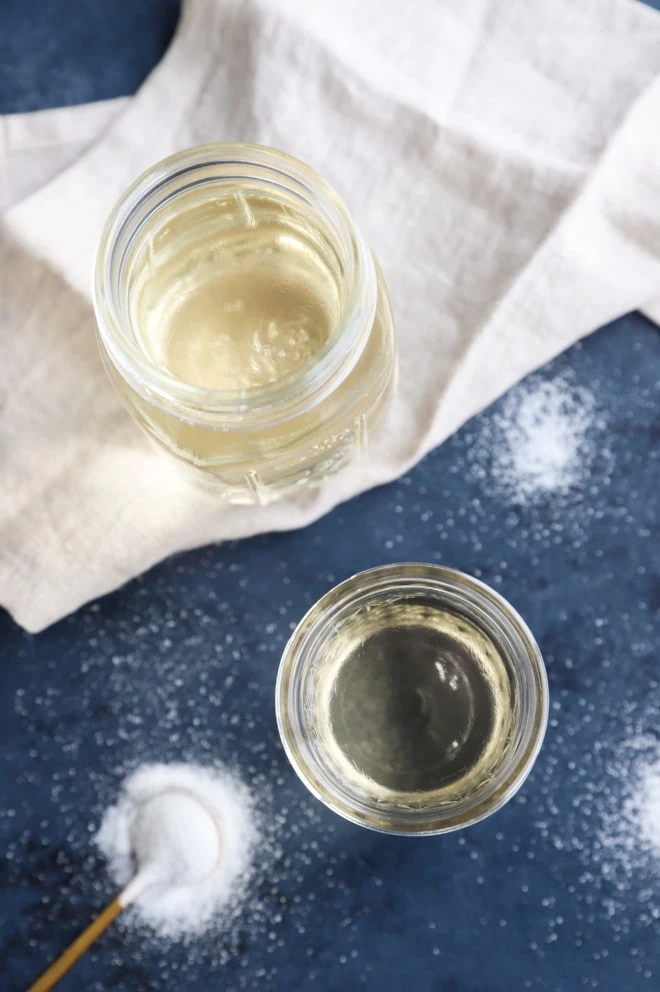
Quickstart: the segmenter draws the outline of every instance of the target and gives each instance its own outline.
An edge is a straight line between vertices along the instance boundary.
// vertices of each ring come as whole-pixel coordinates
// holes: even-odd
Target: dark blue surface
[[[243,914],[226,932],[190,946],[160,945],[131,927],[114,926],[62,984],[62,990],[211,992],[237,989],[410,990],[417,992],[580,992],[584,987],[619,992],[649,992],[659,986],[660,867],[649,853],[603,848],[625,799],[627,774],[634,765],[626,741],[659,739],[657,612],[660,606],[660,552],[657,539],[660,335],[645,319],[633,315],[593,335],[538,374],[550,380],[566,370],[595,396],[603,420],[591,440],[608,453],[565,499],[515,507],[470,470],[474,443],[495,411],[474,420],[402,480],[353,501],[306,530],[195,551],[164,562],[147,575],[35,637],[21,632],[5,614],[0,619],[0,650],[2,658],[0,848],[9,854],[0,874],[1,989],[22,990],[114,893],[90,840],[125,771],[144,760],[221,760],[235,765],[261,796],[266,824],[264,861]],[[272,692],[280,653],[292,625],[329,585],[366,566],[405,559],[440,561],[479,575],[509,598],[533,627],[547,661],[553,703],[548,737],[536,767],[519,796],[489,821],[445,838],[413,840],[377,835],[343,823],[310,798],[291,772],[277,742]],[[3,106],[33,98],[5,85]],[[69,58],[68,79],[89,70]]]
[[[178,18],[179,0],[3,0],[0,4],[0,113],[15,113],[111,98],[133,93],[158,61],[171,38]]]

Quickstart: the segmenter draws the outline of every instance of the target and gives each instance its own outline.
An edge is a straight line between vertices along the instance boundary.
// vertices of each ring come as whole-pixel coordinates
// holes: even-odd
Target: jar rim
[[[311,168],[292,156],[271,147],[247,143],[218,142],[185,149],[157,162],[140,175],[117,200],[104,226],[96,256],[93,299],[100,339],[110,361],[137,392],[170,411],[179,407],[183,414],[220,416],[229,421],[247,416],[268,417],[270,423],[292,416],[329,395],[357,363],[375,315],[377,300],[377,277],[372,255],[361,233],[334,189]],[[209,389],[185,382],[151,360],[124,331],[125,315],[121,315],[120,291],[123,262],[140,231],[140,227],[160,204],[203,181],[200,175],[210,169],[217,173],[213,181],[229,187],[229,180],[251,179],[257,188],[280,184],[326,220],[342,244],[342,260],[346,269],[347,296],[338,321],[323,347],[300,369],[271,383],[240,390]],[[177,187],[185,178],[185,187]]]
[[[511,799],[530,773],[543,742],[548,720],[549,696],[547,675],[540,650],[532,633],[522,617],[506,599],[485,583],[461,571],[430,563],[405,562],[379,566],[354,574],[325,593],[304,615],[293,632],[284,650],[278,672],[275,694],[277,724],[284,750],[297,775],[313,795],[340,816],[356,824],[384,833],[421,836],[446,833],[469,826],[489,816]],[[312,717],[303,696],[305,674],[314,665],[313,650],[324,630],[336,629],[343,615],[348,615],[376,595],[391,595],[406,588],[423,590],[436,597],[439,605],[471,607],[501,626],[508,644],[513,646],[527,698],[522,709],[517,743],[508,761],[498,766],[485,794],[479,793],[461,809],[388,809],[350,793],[346,783],[340,780],[336,767],[314,748],[310,722]],[[463,616],[472,619],[468,609]]]

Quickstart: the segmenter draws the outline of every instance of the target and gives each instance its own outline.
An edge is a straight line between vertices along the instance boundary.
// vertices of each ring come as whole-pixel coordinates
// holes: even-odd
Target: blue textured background
[[[637,757],[624,746],[629,739],[659,740],[657,613],[660,606],[660,555],[657,538],[660,334],[635,314],[601,330],[538,374],[539,381],[566,372],[595,395],[603,421],[592,441],[608,453],[565,499],[517,507],[472,472],[470,454],[493,411],[470,423],[405,478],[353,501],[304,531],[213,547],[179,556],[35,637],[0,615],[1,699],[0,848],[8,854],[0,872],[0,957],[3,989],[22,990],[114,893],[90,839],[125,770],[144,760],[221,760],[236,765],[262,796],[267,844],[262,867],[241,917],[224,933],[186,947],[160,944],[131,926],[114,926],[60,986],[72,990],[281,990],[410,989],[414,992],[578,992],[588,987],[617,992],[648,992],[659,987],[660,867],[644,850],[608,851],[601,843],[625,800],[627,776]],[[366,566],[403,559],[442,561],[480,576],[508,596],[534,628],[547,662],[553,702],[548,736],[536,768],[519,796],[491,820],[446,838],[411,840],[376,835],[344,823],[309,798],[286,763],[275,734],[273,691],[278,658],[291,626],[327,586]],[[5,1],[0,16],[0,112],[19,111],[125,94],[134,90],[165,47],[177,19],[174,2]]]

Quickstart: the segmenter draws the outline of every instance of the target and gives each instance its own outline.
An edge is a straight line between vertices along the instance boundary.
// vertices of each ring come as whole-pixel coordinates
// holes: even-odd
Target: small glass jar
[[[102,357],[108,373],[128,409],[147,434],[231,502],[263,503],[334,473],[363,449],[382,418],[396,381],[396,351],[391,308],[382,275],[361,234],[333,190],[310,168],[275,149],[245,144],[216,144],[189,149],[156,164],[127,190],[111,212],[102,236],[96,263],[95,304]]]
[[[439,834],[468,826],[494,813],[516,793],[531,770],[544,737],[548,713],[548,683],[540,651],[528,627],[508,602],[486,585],[458,571],[436,565],[408,563],[382,566],[353,576],[324,595],[300,621],[283,653],[276,686],[277,720],[282,742],[291,764],[307,788],[332,810],[354,823],[383,832],[402,834]],[[379,758],[394,715],[406,727],[423,728],[425,747],[410,751],[398,722],[391,741],[392,773],[386,787],[374,782],[369,764]],[[407,683],[405,669],[423,664],[425,675]],[[384,670],[393,683],[383,691],[378,679]],[[342,684],[339,674],[348,657],[352,668]],[[431,789],[425,781],[429,771],[438,777]],[[343,719],[342,706],[350,710],[352,723]],[[436,680],[428,689],[427,676]]]

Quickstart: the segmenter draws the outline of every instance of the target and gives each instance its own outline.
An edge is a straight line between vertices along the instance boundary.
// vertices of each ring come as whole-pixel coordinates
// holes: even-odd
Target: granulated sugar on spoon
[[[144,765],[124,781],[118,803],[107,811],[96,839],[99,847],[108,859],[112,877],[122,888],[119,895],[27,992],[48,992],[122,911],[131,905],[140,919],[163,937],[177,938],[204,931],[217,918],[230,912],[239,902],[246,888],[258,835],[251,796],[244,784],[225,771],[192,765]]]

